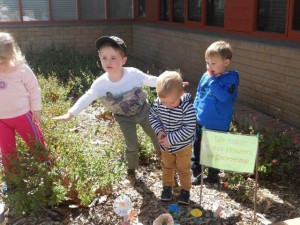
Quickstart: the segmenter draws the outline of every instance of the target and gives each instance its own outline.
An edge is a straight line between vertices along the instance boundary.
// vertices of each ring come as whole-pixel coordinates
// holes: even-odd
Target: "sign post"
[[[253,173],[255,168],[255,189],[254,196],[254,221],[256,218],[257,182],[258,172],[257,158],[258,148],[258,138],[255,136],[247,135],[233,134],[226,132],[222,132],[203,129],[202,134],[201,147],[200,160],[200,164],[206,166],[224,170],[237,172],[242,173]],[[202,183],[201,181],[200,198],[200,204],[201,206],[202,190]],[[203,176],[203,169],[201,176],[201,180]]]

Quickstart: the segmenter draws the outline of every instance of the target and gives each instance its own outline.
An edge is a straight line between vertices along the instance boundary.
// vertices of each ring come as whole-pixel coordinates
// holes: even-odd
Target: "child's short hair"
[[[161,74],[158,78],[156,88],[157,95],[160,97],[166,97],[175,91],[179,93],[183,91],[183,87],[181,74],[179,72],[175,71],[165,71],[165,72]]]
[[[222,40],[215,42],[210,45],[207,49],[205,53],[205,57],[206,59],[213,56],[217,56],[216,55],[221,57],[224,59],[232,59],[232,49],[229,43],[226,42]]]
[[[122,57],[125,57],[126,56],[124,52],[121,48],[114,44],[110,42],[105,42],[107,43],[102,44],[100,48],[98,49],[98,53],[100,53],[103,48],[108,47],[112,47],[115,51],[119,52]]]

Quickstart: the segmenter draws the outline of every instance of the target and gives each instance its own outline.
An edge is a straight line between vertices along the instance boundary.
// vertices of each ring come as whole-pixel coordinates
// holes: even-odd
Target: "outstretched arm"
[[[51,119],[58,121],[62,121],[66,122],[70,120],[74,117],[74,115],[68,112],[68,113],[65,114],[60,116],[54,117]]]

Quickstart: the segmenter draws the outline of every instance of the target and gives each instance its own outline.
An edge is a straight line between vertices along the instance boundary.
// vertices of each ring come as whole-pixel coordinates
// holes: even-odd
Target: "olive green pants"
[[[137,125],[140,125],[144,131],[150,138],[157,153],[160,152],[160,147],[158,143],[157,137],[151,126],[149,121],[149,117],[150,105],[146,102],[143,107],[139,113],[133,116],[129,116],[115,115],[116,120],[119,124],[122,132],[124,136],[126,145],[126,151],[125,156],[128,163],[128,169],[135,169],[139,167],[138,146]]]

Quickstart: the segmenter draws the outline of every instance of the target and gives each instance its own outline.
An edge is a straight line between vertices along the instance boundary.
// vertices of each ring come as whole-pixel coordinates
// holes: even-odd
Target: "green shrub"
[[[26,58],[30,66],[36,74],[41,74],[47,78],[54,75],[65,85],[69,85],[70,89],[68,95],[70,97],[77,97],[83,94],[90,86],[95,79],[100,76],[103,72],[99,65],[98,56],[96,53],[92,55],[86,55],[82,54],[73,48],[66,47],[57,48],[53,46],[46,49],[39,53],[29,50]]]
[[[259,176],[260,180],[283,183],[281,182],[289,182],[294,181],[290,184],[298,186],[300,184],[297,178],[298,176],[298,168],[300,168],[299,155],[299,148],[297,147],[299,144],[299,137],[295,133],[293,128],[283,130],[279,128],[281,127],[280,120],[276,119],[265,124],[265,128],[258,130],[252,125],[260,119],[255,117],[252,124],[248,124],[248,126],[240,125],[237,123],[233,123],[233,126],[231,127],[231,131],[238,133],[257,135],[259,139],[259,145],[258,166]]]
[[[117,126],[113,125],[109,126],[102,121],[97,124],[87,127],[88,131],[84,137],[81,132],[76,132],[76,128],[81,126],[80,120],[74,119],[66,123],[53,121],[52,117],[65,113],[72,103],[67,96],[69,86],[60,86],[60,82],[55,78],[50,75],[47,79],[39,75],[39,82],[42,88],[43,100],[43,109],[42,113],[43,119],[43,131],[47,145],[46,156],[51,158],[50,163],[47,160],[43,162],[36,159],[35,155],[30,154],[28,148],[19,139],[17,152],[20,157],[15,166],[16,170],[13,176],[13,181],[19,188],[9,194],[5,200],[12,210],[13,215],[17,216],[25,212],[37,213],[44,207],[58,204],[66,200],[76,201],[80,205],[88,205],[95,197],[97,192],[101,192],[101,190],[109,190],[111,185],[119,181],[124,175],[124,171],[125,163],[122,156],[124,149],[120,131]],[[97,135],[101,139],[101,143],[97,145],[93,145],[90,140],[88,135],[92,136]],[[114,136],[113,140],[110,138]]]

